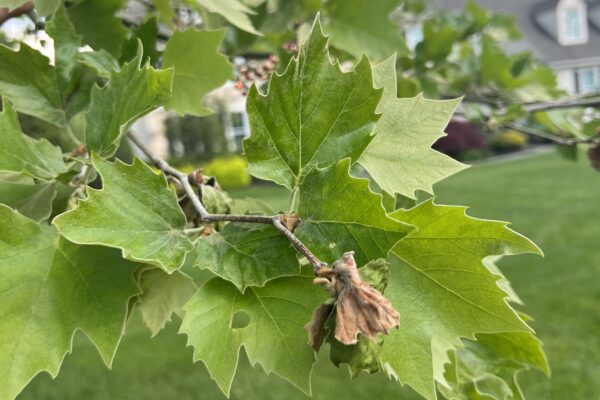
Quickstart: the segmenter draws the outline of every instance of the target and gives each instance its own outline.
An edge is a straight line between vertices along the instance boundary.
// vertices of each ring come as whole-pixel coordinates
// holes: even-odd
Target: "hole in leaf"
[[[245,327],[249,325],[250,321],[250,315],[247,313],[243,311],[237,311],[233,316],[231,324],[231,328],[234,329],[240,329]]]

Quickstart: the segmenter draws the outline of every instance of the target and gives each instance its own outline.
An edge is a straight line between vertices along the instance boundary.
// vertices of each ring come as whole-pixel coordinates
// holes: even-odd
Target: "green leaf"
[[[32,179],[27,179],[16,181],[0,177],[0,203],[7,205],[15,209],[25,216],[37,221],[46,220],[51,214],[53,201],[56,195],[56,184],[53,182],[48,182],[34,183]]]
[[[129,299],[137,294],[139,290],[133,278],[133,273],[137,265],[122,259],[117,251],[97,246],[80,246],[62,239],[53,227],[39,224],[0,204],[0,295],[2,306],[0,317],[0,398],[13,399],[33,377],[43,370],[56,377],[64,356],[71,351],[74,331],[80,329],[94,342],[106,364],[110,366],[124,329]]]
[[[222,232],[213,234],[196,242],[196,260],[194,265],[202,269],[207,269],[219,276],[233,283],[242,293],[250,286],[262,286],[268,281],[281,276],[298,275],[300,267],[296,252],[288,240],[284,237],[271,225],[234,223],[228,223]]]
[[[45,180],[50,180],[67,170],[63,160],[62,154],[59,148],[54,146],[44,139],[34,139],[24,134],[21,130],[17,115],[10,104],[6,100],[3,104],[4,109],[0,114],[0,171],[16,172],[18,173],[22,172],[33,177]]]
[[[377,111],[383,114],[374,130],[374,138],[359,159],[359,163],[367,170],[377,184],[385,191],[391,194],[399,194],[414,199],[417,190],[433,193],[432,185],[437,182],[467,167],[447,156],[432,149],[432,145],[436,140],[445,135],[443,131],[447,125],[460,100],[426,100],[420,95],[413,98],[396,98],[396,80],[395,57],[391,57],[373,68],[375,87],[382,87],[384,92]]]
[[[128,61],[136,57],[140,41],[143,48],[143,54],[142,63],[149,62],[150,65],[155,65],[160,57],[160,53],[157,48],[157,42],[159,34],[159,26],[155,17],[153,17],[144,22],[131,31],[131,35],[123,44],[120,59],[121,63]]]
[[[244,141],[244,149],[249,162],[249,172],[258,178],[270,180],[292,189],[300,185],[304,176],[314,167],[332,165],[342,158],[351,157],[353,161],[357,159],[370,141],[372,131],[378,118],[375,111],[382,92],[373,88],[371,67],[367,59],[363,59],[352,72],[343,73],[338,65],[331,63],[327,47],[327,39],[323,34],[317,18],[309,36],[303,45],[297,59],[292,59],[282,75],[272,75],[267,95],[262,96],[254,85],[249,91],[247,105],[252,135]]]
[[[463,346],[456,350],[451,357],[452,363],[446,366],[445,375],[450,387],[438,385],[438,389],[448,398],[470,399],[469,394],[473,392],[501,400],[524,399],[517,380],[517,375],[519,371],[537,367],[548,375],[550,373],[548,364],[540,342],[534,335],[528,332],[501,332],[503,333],[481,334],[476,335],[477,340],[463,340]]]
[[[328,0],[323,9],[325,30],[331,37],[332,45],[349,53],[356,58],[360,58],[363,54],[367,54],[372,60],[382,60],[395,53],[405,54],[408,50],[401,34],[401,29],[390,20],[390,15],[399,5],[399,0],[379,0],[376,5],[364,0]]]
[[[99,50],[104,49],[115,57],[120,55],[122,44],[126,36],[127,31],[120,20],[115,14],[124,7],[124,0],[85,0],[67,9],[68,14],[78,33],[83,36],[84,43],[89,45],[95,50]]]
[[[304,180],[300,193],[299,213],[302,220],[295,233],[315,255],[324,261],[329,262],[339,259],[344,252],[355,251],[355,258],[358,265],[363,265],[373,259],[386,257],[389,250],[412,229],[409,225],[387,217],[381,203],[381,196],[371,191],[367,179],[352,178],[349,174],[349,159],[344,159],[334,166],[324,169],[314,169]]]
[[[193,280],[188,276],[180,271],[176,271],[170,275],[157,268],[149,268],[141,271],[140,282],[142,293],[134,306],[140,310],[144,322],[149,329],[153,337],[160,332],[171,319],[173,313],[180,314],[183,306],[192,296],[196,292],[197,287]]]
[[[104,50],[88,52],[82,52],[78,54],[79,62],[89,68],[100,77],[109,79],[113,70],[118,70],[119,65],[116,59],[109,53]]]
[[[55,70],[49,63],[49,59],[22,42],[17,52],[0,45],[0,95],[9,100],[19,112],[36,117],[60,127],[66,126],[68,124],[61,92],[58,86]]]
[[[148,66],[141,66],[142,50],[140,46],[137,55],[131,62],[124,64],[120,71],[112,70],[110,80],[104,87],[96,86],[92,89],[92,98],[90,107],[85,117],[85,143],[89,151],[94,151],[103,157],[110,157],[116,152],[122,136],[136,119],[159,107],[167,101],[171,95],[171,89],[173,74],[173,70],[155,70]]]
[[[66,90],[73,78],[74,71],[78,65],[77,58],[82,41],[82,38],[77,33],[66,12],[64,7],[60,7],[53,15],[46,27],[46,32],[54,39],[55,63],[56,73],[58,84],[64,98],[67,95]]]
[[[203,99],[206,94],[228,81],[233,75],[233,67],[226,56],[219,52],[219,48],[227,30],[209,31],[198,31],[194,29],[189,29],[185,31],[176,31],[168,42],[164,53],[163,66],[167,68],[174,67],[173,90],[173,97],[166,103],[166,108],[174,110],[180,114],[189,114],[199,116],[213,114],[212,110],[203,105]]]
[[[263,35],[254,28],[249,17],[249,14],[254,14],[253,10],[245,5],[244,3],[237,0],[188,0],[188,3],[193,6],[198,6],[212,13],[215,13],[220,15],[232,24],[245,31],[261,36]]]
[[[482,263],[483,258],[493,255],[541,252],[531,241],[511,230],[502,222],[475,219],[466,215],[464,207],[440,206],[429,200],[409,210],[398,210],[391,216],[418,227],[413,233],[393,248],[390,258],[390,280],[385,294],[402,316],[401,327],[386,337],[382,352],[382,360],[389,374],[412,386],[415,390],[428,399],[435,399],[434,379],[444,385],[443,367],[448,360],[447,352],[455,347],[459,337],[473,338],[475,333],[520,332],[531,330],[506,302],[507,295],[497,284],[499,276],[491,273]]]
[[[102,190],[88,188],[88,199],[79,202],[78,207],[57,217],[53,222],[65,237],[76,243],[85,244],[98,244],[122,249],[124,257],[131,260],[145,262],[158,266],[170,273],[179,268],[183,263],[186,253],[193,249],[193,245],[183,231],[186,224],[185,216],[178,205],[175,193],[168,188],[166,180],[162,173],[156,173],[147,165],[136,158],[131,166],[118,160],[112,164],[94,155],[93,164],[102,178],[103,184]]]
[[[313,311],[326,297],[325,291],[312,284],[311,272],[306,271],[302,276],[278,278],[259,288],[249,287],[243,294],[233,285],[219,278],[213,279],[204,285],[184,307],[186,312],[180,331],[188,336],[188,344],[194,346],[194,361],[201,360],[206,366],[212,377],[225,394],[229,393],[238,362],[240,349],[243,345],[252,364],[260,363],[267,373],[273,372],[289,381],[306,393],[310,393],[310,375],[316,355],[307,342],[307,334],[303,327],[310,319]]]

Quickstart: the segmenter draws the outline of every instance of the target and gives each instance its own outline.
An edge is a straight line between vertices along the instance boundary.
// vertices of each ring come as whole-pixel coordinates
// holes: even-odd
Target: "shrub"
[[[210,176],[215,176],[219,184],[225,189],[245,188],[251,183],[251,176],[246,172],[247,164],[244,158],[238,155],[233,155],[231,156],[217,157],[212,160],[203,166],[204,174]]]
[[[523,133],[512,130],[509,130],[504,132],[496,134],[492,136],[489,143],[491,148],[495,150],[500,152],[513,151],[521,149],[527,144],[527,136]]]
[[[461,155],[470,150],[480,150],[484,149],[486,145],[484,137],[481,131],[473,125],[467,122],[452,120],[448,125],[445,131],[447,135],[439,139],[433,146],[433,148],[452,157],[461,159]]]

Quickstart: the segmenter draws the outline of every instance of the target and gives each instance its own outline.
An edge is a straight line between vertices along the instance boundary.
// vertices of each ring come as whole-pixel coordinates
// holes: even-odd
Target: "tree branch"
[[[281,222],[281,215],[269,216],[247,215],[221,214],[210,214],[204,207],[199,198],[197,193],[189,182],[188,175],[172,167],[163,159],[153,154],[148,147],[135,136],[132,132],[128,132],[128,137],[152,162],[158,168],[166,174],[174,178],[180,182],[187,196],[191,201],[199,215],[202,222],[212,222],[221,221],[271,224],[284,236],[290,241],[297,251],[306,257],[316,271],[328,264],[321,261]]]
[[[555,109],[573,108],[584,107],[600,107],[600,96],[593,96],[595,97],[573,98],[568,98],[560,100],[547,102],[531,103],[523,105],[523,110],[530,112],[536,112],[547,111]]]
[[[595,144],[599,142],[600,138],[597,136],[586,138],[569,138],[563,137],[556,135],[543,132],[534,128],[529,127],[514,123],[508,123],[506,127],[529,135],[545,139],[550,140],[558,144],[566,145],[587,144]]]

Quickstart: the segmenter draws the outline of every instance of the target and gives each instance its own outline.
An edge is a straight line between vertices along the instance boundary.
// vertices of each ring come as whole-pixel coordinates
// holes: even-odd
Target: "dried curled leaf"
[[[336,314],[335,339],[344,344],[350,345],[358,342],[358,332],[373,340],[382,332],[387,333],[391,329],[399,326],[400,315],[380,292],[362,280],[359,274],[352,252],[347,252],[338,260],[333,263],[332,268],[321,268],[317,273],[319,277],[315,278],[314,283],[325,286],[335,300],[335,307],[324,303],[316,310],[311,321],[306,327],[309,333],[309,343],[315,350],[319,349],[326,334],[325,329],[325,323],[335,308]]]

